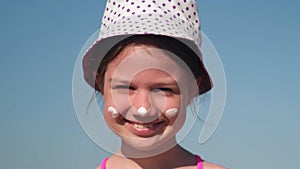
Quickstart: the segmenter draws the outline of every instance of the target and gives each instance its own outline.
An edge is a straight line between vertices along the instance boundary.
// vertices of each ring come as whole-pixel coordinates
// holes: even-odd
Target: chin
[[[167,133],[163,133],[167,135],[157,135],[150,137],[145,138],[141,137],[121,137],[122,139],[122,146],[121,148],[123,155],[135,158],[148,157],[154,156],[165,152],[176,146],[176,143],[175,138],[170,139],[170,135],[174,137],[174,132],[173,134],[169,133],[169,138]]]

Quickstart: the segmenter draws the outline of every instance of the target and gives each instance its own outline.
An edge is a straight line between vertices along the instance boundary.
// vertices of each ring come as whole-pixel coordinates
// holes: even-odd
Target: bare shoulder
[[[94,169],[100,169],[100,166],[98,166]]]
[[[203,162],[203,169],[228,169],[224,167],[219,165],[208,162]]]

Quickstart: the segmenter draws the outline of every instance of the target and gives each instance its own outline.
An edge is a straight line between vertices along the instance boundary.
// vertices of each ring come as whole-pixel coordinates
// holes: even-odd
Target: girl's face
[[[121,137],[122,143],[135,149],[143,150],[147,150],[160,147],[175,139],[175,135],[182,126],[185,120],[185,111],[186,107],[190,102],[194,95],[191,91],[197,91],[197,88],[189,73],[182,68],[184,66],[179,66],[179,61],[175,62],[168,53],[159,49],[147,46],[133,46],[128,46],[112,61],[108,64],[104,79],[103,95],[104,99],[104,116],[108,125],[115,133]],[[107,111],[109,107],[113,107],[117,110],[119,114],[117,118],[113,118],[111,112]],[[138,109],[144,107],[148,112],[144,115],[138,113]]]

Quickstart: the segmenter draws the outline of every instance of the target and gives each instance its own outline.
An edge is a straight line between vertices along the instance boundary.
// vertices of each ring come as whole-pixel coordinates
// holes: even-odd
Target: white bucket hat
[[[95,42],[88,50],[84,56],[83,63],[84,77],[88,84],[94,88],[95,88],[95,73],[97,70],[100,63],[108,51],[116,44],[122,40],[133,35],[149,35],[149,34],[166,36],[175,38],[181,41],[196,53],[202,61],[202,55],[200,51],[201,40],[200,21],[198,16],[197,7],[195,0],[138,0],[140,1],[132,0],[108,0],[106,6],[101,25],[98,39]],[[207,92],[212,88],[212,83],[204,65],[202,63],[198,66],[202,68],[202,81],[201,79],[202,90],[198,92],[201,94]]]

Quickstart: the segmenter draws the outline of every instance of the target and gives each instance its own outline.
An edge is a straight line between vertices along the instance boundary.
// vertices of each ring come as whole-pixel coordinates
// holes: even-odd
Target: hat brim
[[[149,34],[173,37],[182,42],[195,52],[201,60],[201,64],[199,65],[202,69],[201,82],[199,89],[199,94],[207,93],[212,87],[212,82],[208,73],[203,63],[202,55],[200,51],[200,46],[193,42],[194,32],[189,32],[188,25],[183,24],[183,20],[176,18],[172,19],[172,23],[166,25],[162,28],[158,26],[161,24],[161,20],[156,20],[150,19],[146,16],[138,16],[124,17],[110,25],[109,29],[105,29],[104,25],[101,26],[104,27],[100,30],[99,39],[90,47],[86,53],[83,58],[83,64],[84,78],[91,87],[95,88],[95,76],[99,66],[102,60],[110,49],[115,45],[121,41],[131,36],[136,35],[149,35]],[[132,23],[134,25],[140,25],[139,30],[126,28],[122,29],[124,25],[128,25],[128,23]],[[166,28],[168,33],[166,35]],[[202,37],[197,37],[200,39]]]
[[[93,88],[95,88],[95,76],[99,66],[106,54],[111,48],[119,42],[133,35],[118,35],[120,36],[116,36],[110,37],[96,41],[93,46],[89,49],[87,53],[84,55],[82,63],[84,76],[85,81]],[[199,66],[201,67],[202,71],[201,80],[201,84],[199,90],[199,94],[202,94],[208,92],[212,87],[212,83],[209,75],[203,63],[202,59],[201,59],[201,63]],[[182,39],[176,38],[181,41],[192,49],[191,46],[195,46],[192,42],[185,39]],[[201,58],[201,56],[197,55]],[[198,53],[200,52],[199,50]]]

